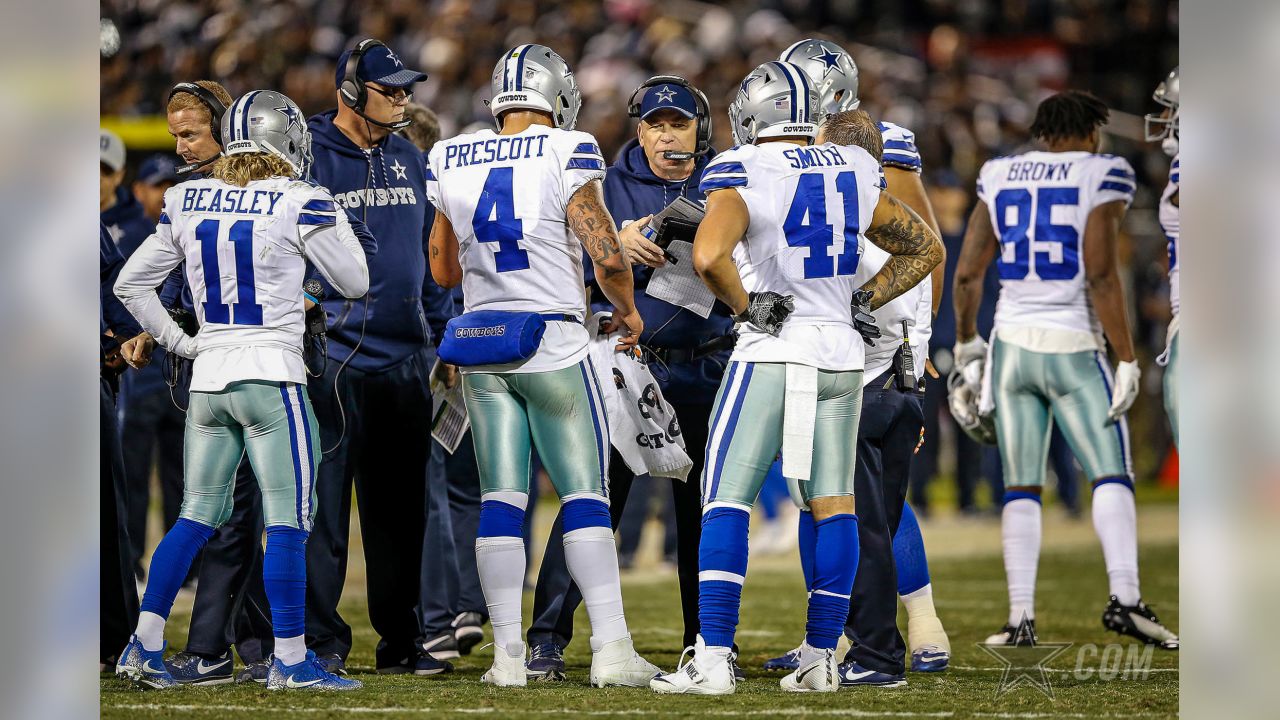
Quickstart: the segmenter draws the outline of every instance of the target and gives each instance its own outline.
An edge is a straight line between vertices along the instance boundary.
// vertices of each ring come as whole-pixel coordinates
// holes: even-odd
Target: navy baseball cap
[[[164,182],[171,182],[175,184],[181,180],[176,171],[177,163],[171,156],[160,154],[154,154],[145,159],[138,170],[137,181],[150,185],[157,185]]]
[[[641,103],[639,115],[642,119],[659,110],[674,110],[686,117],[691,119],[696,117],[698,113],[698,106],[693,94],[690,90],[681,85],[673,83],[663,83],[647,89]]]
[[[385,45],[374,45],[362,55],[355,74],[366,82],[371,82],[390,87],[405,87],[428,79],[427,74],[406,68],[400,58]],[[339,57],[336,68],[335,87],[341,87],[348,60],[354,50],[347,50]]]

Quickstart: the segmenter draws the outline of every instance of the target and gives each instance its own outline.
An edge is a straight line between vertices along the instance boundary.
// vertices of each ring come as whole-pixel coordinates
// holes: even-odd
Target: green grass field
[[[777,676],[758,670],[763,660],[795,646],[803,632],[805,597],[795,556],[753,558],[745,588],[738,639],[748,677],[733,696],[710,698],[659,696],[645,689],[593,689],[586,685],[589,631],[584,610],[579,610],[576,639],[568,651],[569,681],[503,690],[482,685],[478,679],[492,658],[488,648],[456,662],[456,673],[430,678],[376,676],[371,669],[376,639],[368,626],[360,567],[354,554],[343,614],[355,627],[356,646],[349,661],[354,675],[365,682],[364,690],[344,695],[271,693],[258,686],[226,686],[147,693],[105,674],[100,682],[103,718],[319,718],[386,717],[390,718],[642,716],[685,717],[768,717],[821,716],[921,718],[1173,717],[1178,712],[1178,654],[1156,651],[1147,674],[1102,681],[1115,675],[1102,658],[1118,661],[1121,650],[1105,653],[1107,643],[1131,643],[1103,630],[1099,618],[1108,593],[1101,554],[1089,520],[1071,521],[1047,507],[1038,588],[1038,627],[1042,641],[1074,644],[1047,664],[1053,698],[1025,683],[997,697],[1004,666],[974,644],[1003,624],[1006,603],[998,523],[945,517],[923,522],[938,609],[953,644],[952,668],[943,674],[908,674],[909,686],[897,689],[862,688],[821,695],[781,693]],[[681,631],[674,572],[652,565],[623,576],[628,619],[639,652],[665,669],[673,669],[679,657]],[[1143,597],[1155,606],[1166,625],[1178,629],[1177,505],[1159,502],[1139,506]],[[192,597],[183,593],[169,626],[170,647],[182,647]],[[1076,672],[1080,657],[1093,673]]]

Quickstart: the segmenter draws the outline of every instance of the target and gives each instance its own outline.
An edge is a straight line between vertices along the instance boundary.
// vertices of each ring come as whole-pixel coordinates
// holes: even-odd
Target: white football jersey
[[[165,192],[164,209],[155,232],[126,263],[116,290],[145,328],[167,347],[172,347],[176,326],[171,327],[154,291],[172,268],[183,262],[200,327],[194,341],[195,354],[191,390],[213,392],[239,380],[307,382],[303,360],[304,310],[303,284],[310,259],[340,292],[363,295],[369,282],[364,254],[345,214],[325,188],[286,178],[269,178],[238,187],[215,179],[190,180]]]
[[[1179,272],[1180,208],[1173,202],[1174,196],[1178,195],[1180,184],[1179,156],[1175,156],[1173,160],[1168,183],[1162,194],[1159,206],[1159,221],[1166,236],[1169,266],[1170,300],[1174,317],[1179,314]]]
[[[1130,205],[1136,187],[1133,169],[1124,157],[1084,152],[1034,152],[992,159],[981,168],[976,191],[986,205],[999,243],[997,263],[1001,285],[995,320],[997,330],[1029,328],[1100,338],[1102,332],[1087,294],[1083,244],[1089,213],[1096,207],[1115,200]]]
[[[878,122],[884,144],[882,159],[882,165],[906,170],[918,173],[922,172],[922,160],[915,143],[915,137],[913,132],[901,126],[886,122]]]
[[[785,142],[772,142],[738,147],[717,155],[706,168],[699,187],[706,194],[730,187],[740,193],[751,215],[746,238],[735,247],[733,257],[747,292],[771,291],[795,297],[795,309],[776,338],[750,324],[743,324],[732,359],[741,361],[796,363],[827,370],[846,371],[863,369],[863,342],[852,321],[850,305],[865,241],[863,231],[871,221],[884,182],[881,167],[870,154],[860,148],[831,144],[803,146]]]
[[[431,203],[450,220],[458,241],[466,312],[481,310],[501,310],[564,314],[586,317],[581,241],[568,228],[566,212],[569,199],[584,185],[605,176],[605,163],[595,139],[587,133],[535,125],[517,134],[500,135],[488,129],[438,142],[430,151],[426,190]],[[588,333],[581,324],[549,321],[541,346],[531,358],[514,366],[464,368],[464,372],[484,371],[527,372],[556,370],[579,362],[587,353]]]

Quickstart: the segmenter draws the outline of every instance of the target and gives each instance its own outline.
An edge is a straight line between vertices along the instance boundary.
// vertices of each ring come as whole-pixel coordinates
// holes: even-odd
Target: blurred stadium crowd
[[[585,99],[578,127],[595,135],[608,158],[633,134],[624,106],[632,90],[653,73],[679,73],[706,92],[713,106],[714,148],[732,146],[724,114],[740,77],[801,37],[816,35],[836,40],[853,54],[859,66],[861,107],[876,117],[914,129],[925,166],[924,178],[954,262],[970,208],[976,173],[986,159],[1022,148],[1036,103],[1050,93],[1067,87],[1091,90],[1113,108],[1107,151],[1126,156],[1138,173],[1139,191],[1125,224],[1127,274],[1146,393],[1132,414],[1139,479],[1157,474],[1170,444],[1159,397],[1161,374],[1152,359],[1162,350],[1168,316],[1165,241],[1156,219],[1156,205],[1170,166],[1158,147],[1142,142],[1142,114],[1153,110],[1151,91],[1178,61],[1178,4],[1176,0],[780,0],[714,4],[684,0],[373,0],[366,2],[332,0],[102,0],[101,110],[104,116],[161,115],[168,89],[179,79],[211,78],[223,83],[234,96],[254,88],[281,89],[309,114],[334,107],[334,61],[357,37],[383,38],[408,64],[431,74],[414,98],[439,114],[444,138],[472,124],[493,122],[485,105],[493,63],[506,48],[533,41],[555,48],[574,68]],[[934,357],[944,374],[955,332],[949,296],[934,331]]]

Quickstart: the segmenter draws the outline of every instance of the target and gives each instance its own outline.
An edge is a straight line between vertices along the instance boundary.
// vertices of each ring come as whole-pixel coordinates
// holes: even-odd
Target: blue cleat
[[[179,684],[170,673],[165,664],[163,657],[164,648],[158,651],[146,651],[134,634],[120,656],[116,666],[116,675],[123,677],[144,688],[163,689],[177,687]]]
[[[800,649],[796,648],[781,656],[769,659],[763,664],[763,669],[768,671],[795,672],[799,667],[799,661]]]
[[[949,664],[949,653],[945,650],[936,646],[925,646],[912,653],[911,668],[912,672],[941,672],[946,670]]]
[[[317,691],[347,691],[360,689],[363,685],[360,681],[337,676],[325,670],[323,666],[317,659],[313,651],[308,650],[304,660],[294,665],[286,666],[277,658],[273,656],[266,684],[268,690],[298,689]]]
[[[543,642],[532,645],[531,654],[526,666],[526,672],[528,679],[541,681],[556,682],[565,680],[565,666],[562,647],[553,642]]]
[[[174,680],[180,684],[203,685],[214,685],[231,683],[233,679],[233,662],[230,651],[221,656],[210,659],[204,656],[184,651],[177,654],[165,662],[166,667]]]
[[[839,665],[840,687],[850,687],[867,686],[893,688],[905,686],[907,682],[904,674],[891,674],[867,669],[852,661],[847,661]]]

